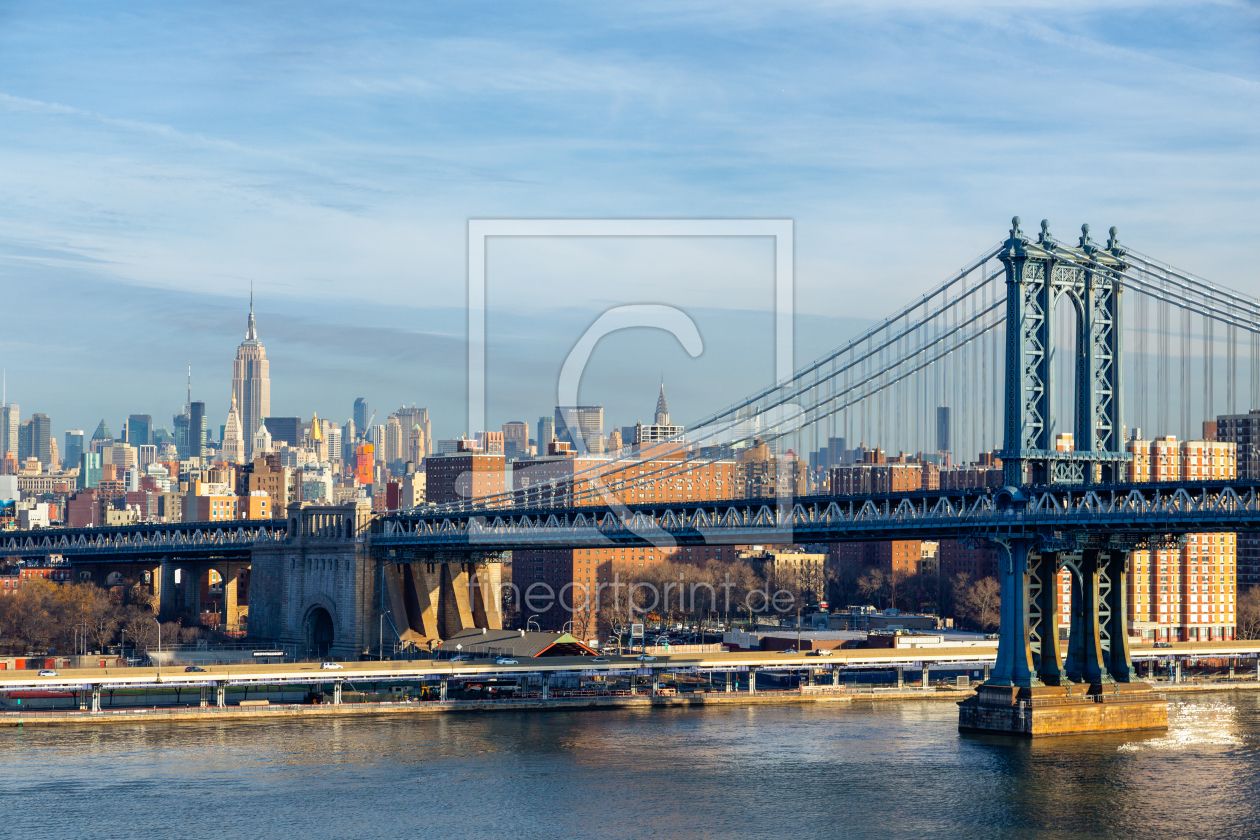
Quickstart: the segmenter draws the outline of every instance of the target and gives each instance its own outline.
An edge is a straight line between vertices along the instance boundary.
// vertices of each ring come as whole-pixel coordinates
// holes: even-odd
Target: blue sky
[[[1260,22],[1255,4],[1231,3],[738,3],[430,4],[217,3],[203,8],[157,3],[0,3],[0,351],[12,401],[52,416],[54,429],[120,426],[127,413],[150,413],[166,424],[182,403],[186,363],[217,427],[226,416],[232,357],[243,334],[250,282],[272,365],[273,414],[346,418],[357,395],[385,411],[402,403],[430,405],[440,436],[464,431],[465,224],[470,217],[766,217],[795,219],[797,362],[812,358],[942,279],[1004,235],[1011,215],[1048,219],[1062,240],[1087,220],[1098,232],[1115,223],[1126,243],[1224,284],[1260,294],[1253,257],[1260,179]],[[656,301],[680,306],[699,323],[707,350],[694,361],[670,338],[642,331],[606,339],[583,381],[582,400],[605,404],[610,424],[649,416],[664,372],[676,420],[687,422],[770,379],[771,250],[768,241],[506,241],[489,249],[490,423],[550,413],[558,368],[575,339],[608,305]]]

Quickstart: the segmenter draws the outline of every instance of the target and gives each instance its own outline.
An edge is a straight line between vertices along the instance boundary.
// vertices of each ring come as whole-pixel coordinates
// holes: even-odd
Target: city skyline
[[[1255,293],[1248,244],[1256,179],[1253,14],[1238,6],[809,6],[777,17],[741,6],[686,5],[682,16],[551,7],[493,15],[478,11],[365,12],[364,29],[345,25],[353,13],[333,9],[299,27],[267,7],[209,11],[195,25],[137,6],[135,16],[83,9],[65,16],[31,6],[0,30],[0,268],[9,306],[57,329],[61,342],[42,343],[20,332],[0,343],[11,400],[49,415],[59,429],[177,413],[187,363],[216,430],[229,411],[230,372],[223,370],[223,350],[238,345],[240,317],[252,282],[274,367],[276,412],[345,421],[345,405],[364,395],[372,402],[429,405],[444,438],[467,430],[463,424],[466,226],[469,217],[774,217],[795,219],[798,364],[884,314],[884,292],[915,296],[961,264],[1014,212],[1049,216],[1066,233],[1082,222],[1119,225],[1128,244],[1194,269],[1218,283]],[[693,360],[665,340],[612,336],[597,350],[580,402],[604,405],[617,424],[633,424],[638,403],[600,381],[642,392],[666,368],[677,385],[677,422],[692,423],[704,408],[743,394],[740,383],[748,364],[768,372],[769,246],[765,243],[493,242],[489,251],[491,417],[530,421],[554,404],[555,377],[570,345],[610,305],[644,300],[677,305],[697,319],[706,351]],[[386,49],[356,34],[388,21],[396,38]],[[1079,114],[1044,131],[1046,112]],[[745,351],[742,335],[768,336]]]

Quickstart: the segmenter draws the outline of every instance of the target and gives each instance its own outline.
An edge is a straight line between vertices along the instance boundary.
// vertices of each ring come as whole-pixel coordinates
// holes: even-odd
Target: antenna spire
[[[256,341],[257,337],[255,319],[253,305],[253,281],[251,281],[250,302],[250,308],[248,320],[246,341]]]

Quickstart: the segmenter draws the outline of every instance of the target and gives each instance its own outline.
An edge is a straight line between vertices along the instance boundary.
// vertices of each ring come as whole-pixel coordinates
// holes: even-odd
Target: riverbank
[[[73,726],[132,723],[294,718],[311,718],[501,712],[639,708],[650,707],[689,708],[740,706],[764,706],[821,703],[880,703],[929,700],[958,702],[974,694],[974,689],[856,689],[816,686],[792,691],[729,692],[694,693],[675,696],[630,696],[431,701],[411,700],[333,704],[291,704],[166,707],[111,709],[95,712],[79,710],[24,712],[0,711],[0,728]],[[1260,681],[1154,683],[1157,692],[1172,694],[1229,691],[1260,691]]]

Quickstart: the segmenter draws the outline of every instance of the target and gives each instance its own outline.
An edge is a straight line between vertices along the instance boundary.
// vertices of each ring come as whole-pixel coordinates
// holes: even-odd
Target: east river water
[[[1174,694],[1167,734],[1049,739],[1034,743],[958,735],[954,703],[940,701],[536,713],[514,713],[16,729],[0,732],[0,837],[37,838],[791,838],[903,837],[910,838],[1195,838],[1260,837],[1260,693]]]

